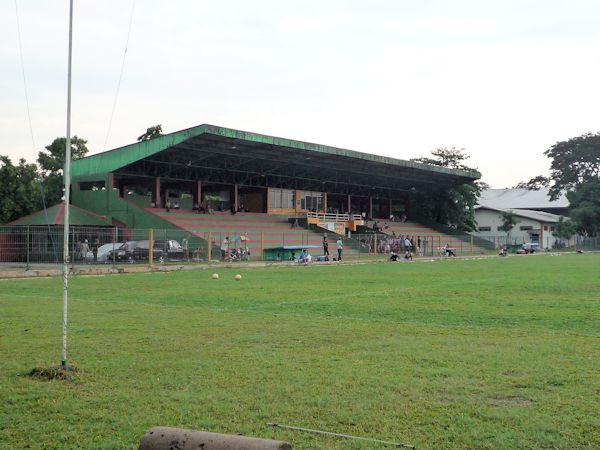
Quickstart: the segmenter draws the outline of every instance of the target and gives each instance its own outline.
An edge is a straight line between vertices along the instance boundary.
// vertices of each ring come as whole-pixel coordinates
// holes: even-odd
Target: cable
[[[17,0],[14,0],[17,23],[17,30],[19,51],[21,67],[22,78],[23,78],[24,91],[26,103],[27,114],[29,125],[30,135],[34,151],[36,147],[33,131],[29,102],[29,98],[26,79],[23,56],[21,36],[19,15],[18,4]]]
[[[27,114],[30,134],[33,150],[36,151],[36,145],[33,130],[30,109],[26,75],[25,70],[22,46],[20,26],[20,21],[18,5],[18,1],[14,0],[17,25],[17,29],[19,52],[24,90]],[[40,190],[43,209],[50,239],[53,253],[55,257],[55,261],[58,262],[57,254],[52,232],[49,221],[45,198],[45,194],[41,179],[38,178],[38,182]]]
[[[120,90],[121,83],[124,71],[124,69],[129,42],[132,23],[135,7],[136,0],[133,0],[127,35],[125,48],[122,61],[116,92],[113,104],[109,121],[109,124],[103,147],[103,151],[105,151],[111,130],[114,115]]]

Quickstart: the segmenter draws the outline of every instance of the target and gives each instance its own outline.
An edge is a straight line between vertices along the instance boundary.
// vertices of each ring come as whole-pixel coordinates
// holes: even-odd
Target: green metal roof
[[[64,204],[62,203],[53,206],[45,210],[41,210],[12,222],[8,225],[62,225],[64,222]],[[111,226],[104,216],[97,214],[73,205],[70,206],[69,223],[74,226]]]
[[[71,173],[74,178],[110,173],[195,138],[204,137],[217,137],[254,144],[262,144],[264,150],[268,149],[276,156],[284,156],[295,151],[301,151],[312,155],[317,162],[320,156],[325,157],[324,161],[331,162],[326,156],[363,161],[367,166],[371,163],[382,164],[392,168],[410,169],[432,175],[445,175],[467,182],[480,178],[480,173],[475,171],[467,171],[428,165],[420,163],[328,146],[236,130],[207,124],[165,135],[148,141],[135,143],[130,145],[94,155],[72,162]]]

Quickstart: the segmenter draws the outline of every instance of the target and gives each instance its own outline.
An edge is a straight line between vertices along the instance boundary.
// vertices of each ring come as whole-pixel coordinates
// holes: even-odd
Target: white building
[[[506,243],[507,233],[502,230],[503,221],[502,218],[502,213],[507,212],[511,212],[516,216],[518,221],[512,230],[510,231],[508,244],[538,243],[541,249],[549,249],[553,247],[556,240],[554,236],[555,227],[561,216],[541,211],[528,210],[524,209],[498,209],[482,206],[478,206],[475,211],[475,218],[478,224],[478,231],[471,234],[497,243],[497,248]]]
[[[478,205],[484,207],[495,209],[515,209],[543,211],[554,214],[563,215],[567,214],[569,202],[564,193],[556,200],[551,201],[548,195],[550,188],[542,188],[538,190],[518,189],[489,189],[482,191],[478,200]]]

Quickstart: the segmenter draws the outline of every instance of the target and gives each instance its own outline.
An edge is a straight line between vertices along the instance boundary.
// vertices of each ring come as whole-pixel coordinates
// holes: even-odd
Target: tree
[[[562,192],[573,190],[579,185],[591,180],[597,180],[600,174],[600,133],[588,133],[578,137],[572,138],[567,141],[558,142],[544,153],[548,157],[552,159],[550,180],[553,182],[549,192],[551,199],[555,200],[560,196]]]
[[[520,182],[513,188],[518,189],[539,190],[543,187],[548,187],[551,181],[548,177],[542,176],[537,176],[526,182]]]
[[[59,137],[46,147],[44,151],[39,152],[37,161],[40,166],[46,201],[46,205],[53,205],[58,203],[62,200],[64,183],[63,178],[63,170],[65,162],[66,146],[66,137]],[[86,145],[87,141],[74,135],[71,139],[71,159],[75,160],[83,158],[89,151]]]
[[[441,148],[431,151],[433,158],[429,157],[421,157],[412,159],[412,161],[419,162],[425,164],[470,171],[475,170],[469,167],[463,162],[471,157],[465,153],[465,149],[458,149],[454,148]]]
[[[0,223],[6,223],[17,219],[25,215],[30,214],[40,208],[41,204],[41,200],[38,171],[36,164],[27,164],[24,159],[20,159],[18,167],[13,164],[9,157],[0,155],[0,197],[2,200],[0,203]]]
[[[581,234],[587,236],[595,236],[600,234],[600,179],[594,179],[578,185],[575,189],[567,193],[567,197],[570,203],[570,216],[574,223],[576,231]]]
[[[429,221],[448,226],[459,231],[474,231],[478,228],[474,216],[474,211],[479,195],[485,184],[481,182],[473,182],[450,188],[442,188],[419,191],[414,194],[412,212],[422,220]],[[415,162],[468,171],[477,171],[464,163],[470,156],[465,153],[464,149],[449,148],[439,148],[431,152],[432,157],[422,157],[411,160]]]
[[[519,221],[518,217],[511,211],[506,211],[501,213],[502,224],[499,228],[507,234],[506,239],[508,243],[510,236],[510,232]]]
[[[560,239],[565,239],[567,240],[577,233],[576,225],[575,222],[567,218],[567,219],[561,216],[556,224],[555,232],[554,230],[553,235]]]
[[[162,125],[160,124],[158,125],[147,128],[146,132],[137,138],[137,141],[140,142],[150,140],[159,137],[163,135],[162,130]]]
[[[46,146],[44,151],[38,153],[38,160],[37,160],[41,170],[46,173],[55,173],[62,172],[65,163],[66,143],[66,137],[55,138],[50,145]],[[83,158],[89,151],[86,145],[87,141],[74,135],[71,139],[71,159],[75,160]]]

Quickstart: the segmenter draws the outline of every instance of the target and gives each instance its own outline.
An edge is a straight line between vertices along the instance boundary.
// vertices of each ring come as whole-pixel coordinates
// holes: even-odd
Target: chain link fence
[[[168,229],[162,230],[72,226],[69,235],[69,264],[73,266],[138,264],[147,265],[163,265],[173,263],[205,263],[211,261],[296,261],[303,251],[311,253],[313,261],[331,261],[339,259],[338,246],[342,247],[342,260],[378,258],[389,258],[396,254],[398,258],[443,257],[495,254],[504,246],[509,253],[540,251],[539,245],[502,236],[480,238],[469,235],[391,235],[382,233],[354,234],[348,237],[332,233],[260,231],[252,230],[245,232],[191,232],[181,229]],[[0,265],[7,267],[20,267],[27,268],[46,265],[58,265],[63,263],[63,226],[10,226],[0,227]],[[577,236],[569,240],[553,242],[552,250],[600,250],[600,238],[594,238]]]

